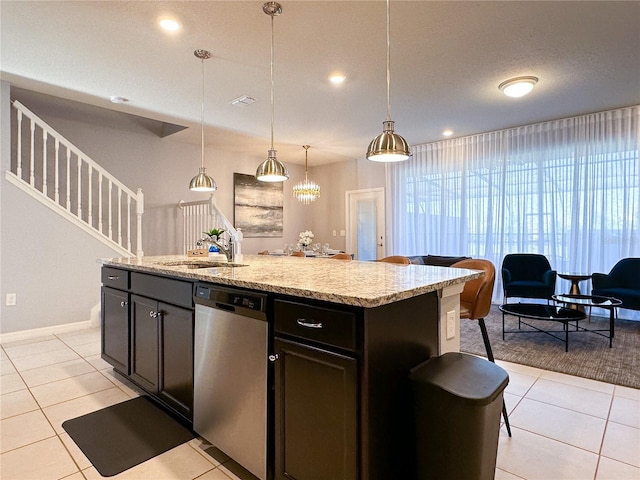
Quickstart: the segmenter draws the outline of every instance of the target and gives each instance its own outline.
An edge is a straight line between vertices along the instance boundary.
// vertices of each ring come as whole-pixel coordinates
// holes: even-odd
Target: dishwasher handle
[[[235,306],[222,303],[218,302],[215,302],[215,308],[231,312],[235,312],[236,310]]]

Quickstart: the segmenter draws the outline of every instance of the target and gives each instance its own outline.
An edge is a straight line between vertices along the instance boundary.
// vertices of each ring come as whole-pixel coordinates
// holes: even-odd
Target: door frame
[[[345,224],[346,228],[345,251],[354,254],[356,253],[356,245],[353,244],[356,238],[351,229],[351,224],[350,219],[352,212],[351,213],[350,200],[352,195],[368,193],[374,193],[378,196],[382,207],[381,211],[382,225],[378,226],[378,231],[382,232],[382,252],[381,259],[386,253],[386,208],[385,187],[376,187],[367,189],[351,190],[345,191]]]

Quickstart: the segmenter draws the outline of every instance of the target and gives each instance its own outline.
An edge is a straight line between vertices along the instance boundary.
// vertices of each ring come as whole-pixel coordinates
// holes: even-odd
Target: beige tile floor
[[[499,362],[510,374],[510,383],[505,392],[505,401],[509,412],[513,435],[510,439],[502,427],[500,433],[496,473],[496,479],[519,479],[640,480],[640,390],[627,388],[510,363]],[[0,350],[0,476],[1,480],[93,479],[102,478],[61,427],[63,421],[124,401],[140,394],[134,387],[114,374],[110,366],[100,358],[100,329],[85,330],[2,344]],[[112,479],[239,480],[227,462],[220,463],[204,451],[209,445],[195,439],[120,474]]]

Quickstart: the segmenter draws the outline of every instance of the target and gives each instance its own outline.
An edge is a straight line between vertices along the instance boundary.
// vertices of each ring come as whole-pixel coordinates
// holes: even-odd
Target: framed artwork
[[[283,237],[283,182],[259,182],[253,175],[234,173],[234,226],[241,229],[245,238],[260,237]]]

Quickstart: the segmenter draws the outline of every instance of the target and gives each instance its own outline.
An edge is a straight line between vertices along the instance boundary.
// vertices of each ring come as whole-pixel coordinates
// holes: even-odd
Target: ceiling
[[[270,143],[270,17],[262,12],[262,1],[0,1],[1,78],[21,88],[192,128],[170,135],[177,140],[200,143],[201,63],[193,54],[194,49],[208,49],[214,57],[205,62],[205,112],[206,144],[265,158]],[[391,1],[391,115],[397,130],[411,145],[437,141],[448,127],[461,136],[640,103],[640,2],[584,1],[477,1]],[[310,166],[364,157],[367,145],[381,130],[386,117],[385,6],[384,1],[283,1],[283,14],[275,18],[275,147],[282,162],[304,163],[303,144],[310,144]],[[510,77],[535,75],[540,79],[531,95],[517,99],[504,97],[497,85]],[[169,34],[158,27],[158,20],[167,15],[180,21],[183,29]],[[348,76],[342,87],[332,86],[326,78],[336,70]],[[253,96],[258,102],[242,108],[229,102],[242,95]],[[131,101],[117,106],[108,100],[115,94]]]

